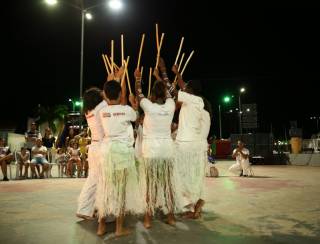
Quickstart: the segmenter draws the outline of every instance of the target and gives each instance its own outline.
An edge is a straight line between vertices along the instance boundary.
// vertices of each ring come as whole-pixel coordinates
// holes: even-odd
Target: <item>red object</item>
[[[231,141],[229,140],[217,140],[216,143],[216,158],[228,158],[231,154],[232,149],[231,146]]]

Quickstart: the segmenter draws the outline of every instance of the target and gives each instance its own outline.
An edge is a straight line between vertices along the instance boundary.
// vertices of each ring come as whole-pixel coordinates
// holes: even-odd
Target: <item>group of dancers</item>
[[[207,138],[209,133],[211,117],[208,108],[209,104],[201,95],[201,85],[199,81],[192,80],[187,83],[183,81],[176,64],[172,67],[172,71],[177,77],[177,83],[169,81],[164,60],[160,58],[158,68],[154,70],[155,81],[149,97],[145,97],[142,91],[142,79],[141,72],[138,67],[134,72],[135,82],[135,94],[129,94],[129,105],[127,105],[126,84],[122,78],[124,74],[125,66],[121,67],[115,72],[109,74],[108,79],[105,83],[102,90],[96,87],[86,90],[83,96],[84,110],[88,125],[91,131],[92,141],[88,151],[89,175],[80,194],[78,202],[77,216],[86,219],[93,219],[97,217],[99,222],[97,234],[103,236],[106,232],[106,219],[115,218],[116,226],[115,236],[126,235],[131,232],[124,227],[124,217],[128,214],[144,214],[144,228],[151,228],[152,220],[157,211],[162,211],[167,217],[166,224],[175,225],[175,214],[181,214],[187,218],[198,219],[201,215],[201,211],[204,204],[204,188],[205,170],[207,163]],[[173,117],[178,114],[178,126],[175,141],[172,137],[172,131]],[[134,137],[133,123],[140,124]]]

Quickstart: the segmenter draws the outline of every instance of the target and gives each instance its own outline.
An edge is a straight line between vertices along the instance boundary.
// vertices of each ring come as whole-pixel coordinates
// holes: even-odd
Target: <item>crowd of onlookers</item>
[[[87,158],[88,146],[91,141],[87,127],[81,131],[77,131],[71,126],[65,127],[66,133],[59,136],[58,140],[54,137],[50,128],[46,128],[43,136],[39,131],[38,132],[36,123],[32,123],[30,129],[25,134],[25,143],[20,151],[11,152],[4,139],[0,137],[0,163],[4,181],[8,181],[7,172],[7,165],[15,162],[18,168],[17,179],[37,178],[52,177],[51,170],[54,163],[58,166],[58,176],[62,177],[65,175],[69,177],[87,177],[88,173],[88,165]]]

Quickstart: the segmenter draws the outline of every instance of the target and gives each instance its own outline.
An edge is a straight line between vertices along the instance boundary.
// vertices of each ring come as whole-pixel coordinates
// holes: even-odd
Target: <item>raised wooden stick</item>
[[[104,55],[103,53],[102,56],[106,70],[109,76],[109,74],[110,74],[108,65]]]
[[[194,49],[190,54],[181,72],[181,76],[182,76],[186,68],[186,67],[194,53]]]
[[[122,33],[121,35],[121,65],[125,64],[124,63],[124,37]]]
[[[161,37],[160,44],[157,55],[156,60],[156,64],[155,68],[159,67],[158,66],[160,55],[161,48],[162,46],[165,33],[162,33]]]
[[[143,66],[141,66],[141,72],[140,70],[141,76],[142,78],[143,72]]]
[[[152,69],[150,66],[149,73],[149,77],[148,92],[148,99],[150,97],[151,87],[152,73]]]
[[[114,40],[111,40],[111,72],[113,75],[114,71],[113,69],[114,65]]]
[[[179,72],[184,58],[185,53],[183,53],[180,60],[178,68],[178,70]],[[175,84],[177,81],[177,76],[176,74],[174,81]]]
[[[158,25],[156,22],[156,41],[157,51],[159,51],[159,34],[158,29]]]
[[[109,69],[109,70],[111,74],[111,69],[112,69],[110,61],[107,54],[104,55],[104,56],[107,62]]]
[[[131,86],[128,72],[128,67],[130,56],[128,56],[127,59],[126,63],[126,67],[127,67],[125,71],[126,73],[127,82],[128,82],[129,93],[132,94]]]
[[[127,59],[127,61],[123,60],[125,66],[124,69],[124,73],[121,79],[121,85],[122,85],[125,79],[126,75],[126,73],[127,69],[130,56],[128,56]]]
[[[144,44],[145,34],[143,34],[141,40],[139,53],[137,65],[137,69],[139,69],[141,56],[142,54],[143,46]]]
[[[176,58],[175,62],[173,63],[176,65],[178,61],[182,47],[184,41],[184,37],[182,37],[179,48]]]

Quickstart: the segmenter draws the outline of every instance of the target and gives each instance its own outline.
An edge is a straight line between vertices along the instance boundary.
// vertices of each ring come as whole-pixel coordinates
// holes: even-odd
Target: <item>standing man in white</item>
[[[229,171],[240,176],[244,176],[245,177],[249,176],[250,172],[249,154],[249,150],[248,149],[244,147],[244,143],[240,140],[237,142],[238,146],[235,150],[234,148],[233,152],[232,157],[236,159],[236,163],[232,165],[229,169]]]

